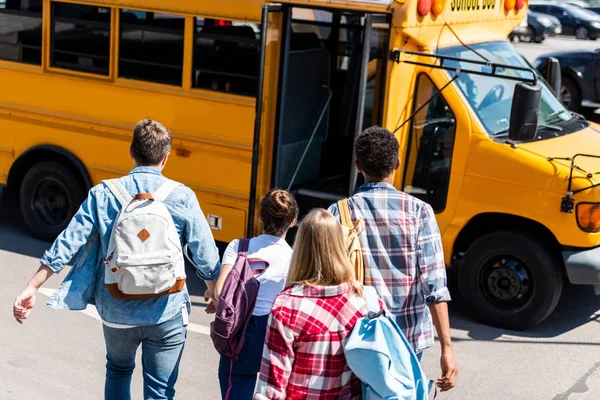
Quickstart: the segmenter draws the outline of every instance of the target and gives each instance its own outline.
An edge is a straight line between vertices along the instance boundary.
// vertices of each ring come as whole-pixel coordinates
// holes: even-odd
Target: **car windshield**
[[[455,82],[458,86],[486,130],[492,136],[504,134],[508,131],[514,90],[518,81],[506,79],[501,77],[477,75],[463,71]],[[518,67],[532,68],[528,62],[507,42],[492,42],[471,45],[471,48],[491,62]],[[541,87],[541,104],[538,123],[539,127],[553,125],[572,119],[572,115],[555,96],[540,76],[538,83]],[[484,61],[475,53],[462,45],[438,50],[438,54],[464,59],[466,61],[445,61],[444,65],[450,67],[488,73],[492,73],[492,67],[470,63],[468,60]],[[533,75],[526,71],[498,68],[496,72],[504,76],[531,79]],[[457,74],[453,71],[449,71],[451,78]]]

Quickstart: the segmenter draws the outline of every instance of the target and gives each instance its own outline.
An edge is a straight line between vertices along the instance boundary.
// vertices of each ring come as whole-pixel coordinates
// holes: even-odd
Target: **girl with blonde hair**
[[[296,236],[286,288],[275,300],[269,320],[257,391],[255,400],[320,398],[361,399],[361,385],[346,363],[343,347],[358,319],[367,315],[368,309],[362,296],[362,286],[356,281],[349,260],[340,223],[324,209],[315,209],[304,218]]]

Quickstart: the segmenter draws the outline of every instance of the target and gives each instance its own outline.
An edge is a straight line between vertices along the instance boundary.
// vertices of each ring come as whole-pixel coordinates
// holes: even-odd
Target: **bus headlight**
[[[515,4],[515,8],[518,10],[522,10],[520,9],[524,8],[526,0],[516,0]]]
[[[577,222],[581,230],[591,233],[600,232],[600,203],[590,203],[582,202],[577,205],[576,214],[577,218]]]
[[[505,0],[505,6],[506,10],[510,10],[509,11],[514,9],[516,4],[516,0]]]

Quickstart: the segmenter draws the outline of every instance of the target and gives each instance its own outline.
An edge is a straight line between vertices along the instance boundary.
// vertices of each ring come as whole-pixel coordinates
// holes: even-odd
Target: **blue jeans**
[[[232,359],[221,355],[218,373],[222,399],[225,399],[231,378],[231,389],[229,395],[229,400],[251,400],[253,397],[262,359],[262,353],[265,342],[267,325],[269,315],[263,316],[252,316],[248,324],[246,332],[244,345],[239,355],[238,359],[233,361],[233,365],[231,365]]]
[[[141,343],[142,349],[142,361],[144,385],[144,396],[145,400],[173,399],[175,395],[174,387],[178,377],[178,370],[187,334],[187,329],[183,324],[181,313],[177,317],[157,325],[122,329],[103,326],[107,355],[105,393],[105,400],[131,400],[130,385],[135,365],[136,352]]]

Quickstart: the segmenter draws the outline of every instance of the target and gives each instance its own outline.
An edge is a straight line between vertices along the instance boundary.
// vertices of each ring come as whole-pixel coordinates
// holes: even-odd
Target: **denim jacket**
[[[147,326],[161,323],[177,316],[181,311],[184,304],[191,313],[191,305],[186,285],[182,292],[156,298],[140,300],[120,300],[111,296],[104,283],[104,263],[112,227],[121,206],[105,184],[101,183],[91,189],[87,197],[65,230],[61,233],[40,261],[58,274],[79,250],[79,255],[73,267],[59,288],[49,299],[48,306],[55,309],[82,310],[89,304],[95,304],[99,314],[104,321],[117,324]],[[180,186],[164,202],[170,212],[182,241],[188,244],[199,277],[205,280],[216,280],[221,268],[218,251],[211,232],[194,192],[185,186]],[[119,180],[131,195],[147,192],[154,193],[166,179],[156,167],[137,167]]]

